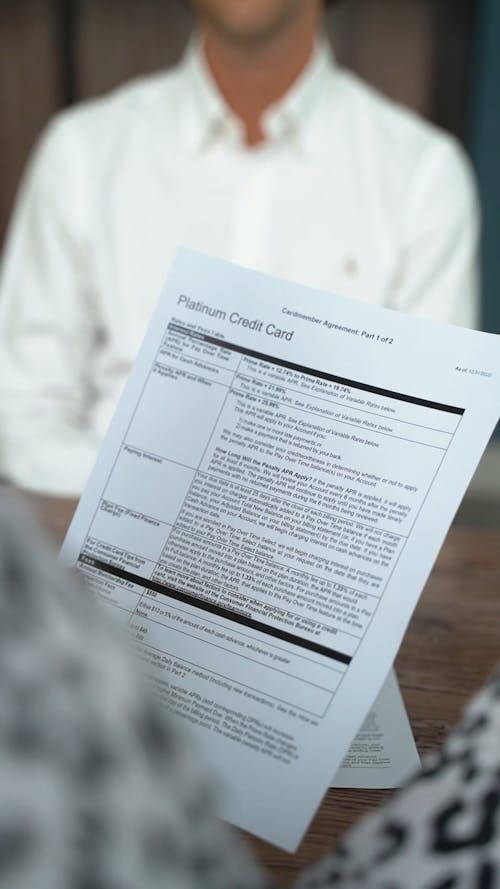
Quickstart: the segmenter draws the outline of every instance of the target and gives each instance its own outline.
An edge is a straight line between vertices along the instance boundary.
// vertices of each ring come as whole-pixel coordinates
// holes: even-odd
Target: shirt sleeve
[[[480,319],[480,293],[478,247],[480,227],[479,203],[474,178],[470,164],[457,142],[442,134],[437,141],[429,144],[412,170],[402,200],[399,237],[401,258],[390,297],[390,307],[422,317],[466,327],[478,327]]]
[[[87,421],[93,394],[87,371],[96,342],[97,315],[90,293],[88,277],[88,251],[81,222],[85,214],[82,184],[85,179],[77,144],[64,115],[51,125],[36,150],[20,190],[6,245],[0,289],[0,474],[22,487],[62,495],[78,494],[84,485],[96,452],[96,435]]]

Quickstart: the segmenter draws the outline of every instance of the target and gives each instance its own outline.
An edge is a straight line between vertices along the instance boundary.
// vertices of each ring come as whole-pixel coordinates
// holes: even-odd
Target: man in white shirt
[[[176,249],[181,244],[325,290],[452,323],[473,326],[477,318],[476,258],[478,219],[474,186],[462,152],[453,140],[375,93],[336,65],[321,35],[322,0],[197,0],[200,32],[177,69],[131,83],[109,95],[58,115],[39,144],[21,191],[8,239],[0,293],[0,473],[22,488],[75,498],[82,490]]]

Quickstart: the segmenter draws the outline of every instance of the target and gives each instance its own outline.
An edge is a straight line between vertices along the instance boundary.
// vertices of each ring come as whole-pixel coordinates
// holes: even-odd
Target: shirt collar
[[[220,93],[208,67],[199,38],[193,38],[188,45],[180,70],[184,94],[181,129],[181,137],[186,147],[194,154],[202,153],[220,138],[240,147],[243,143],[243,126],[228,106]],[[315,144],[314,127],[328,74],[334,72],[335,64],[333,53],[323,37],[317,43],[310,61],[302,73],[283,98],[265,111],[263,118],[263,127],[266,134],[266,146],[284,141],[300,153],[306,153]]]

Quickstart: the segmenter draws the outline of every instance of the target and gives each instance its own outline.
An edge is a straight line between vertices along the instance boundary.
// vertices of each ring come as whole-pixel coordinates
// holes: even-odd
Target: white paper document
[[[378,696],[365,718],[331,784],[332,787],[367,789],[390,789],[398,787],[413,773],[419,769],[420,761],[404,704],[394,671],[391,670]]]
[[[409,619],[456,510],[500,413],[500,353],[498,337],[441,325],[312,290],[183,250],[174,264],[98,460],[62,550],[66,560],[82,569],[98,597],[128,625],[161,699],[191,725],[222,788],[222,817],[290,851],[295,849],[388,674]]]

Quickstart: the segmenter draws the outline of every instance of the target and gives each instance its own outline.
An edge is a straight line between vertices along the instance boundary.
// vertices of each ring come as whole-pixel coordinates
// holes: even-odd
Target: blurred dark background
[[[380,90],[455,134],[467,148],[477,173],[483,209],[482,271],[483,279],[483,329],[500,333],[500,0],[341,0],[328,12],[328,29],[338,60]],[[20,177],[34,141],[49,118],[61,107],[103,93],[129,78],[173,64],[181,54],[192,27],[192,16],[184,0],[0,0],[0,246]],[[500,525],[500,439],[479,468],[475,482],[482,516],[485,499],[494,495],[492,520]]]

